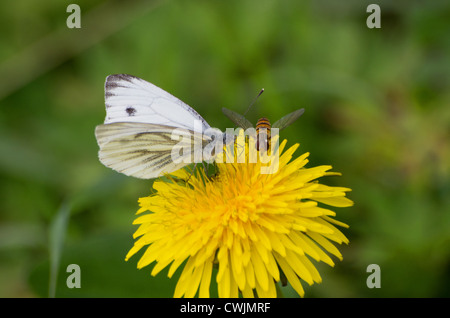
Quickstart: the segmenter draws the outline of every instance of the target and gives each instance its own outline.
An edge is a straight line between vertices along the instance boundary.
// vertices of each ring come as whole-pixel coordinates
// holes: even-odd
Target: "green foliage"
[[[82,10],[82,29],[67,29],[66,3],[22,1],[0,3],[0,152],[0,297],[48,297],[49,281],[56,282],[55,297],[171,297],[177,278],[167,279],[165,271],[154,278],[150,276],[151,268],[136,270],[137,256],[125,263],[124,258],[132,243],[134,213],[138,208],[137,199],[150,193],[152,182],[121,176],[98,163],[94,127],[104,121],[103,83],[107,74],[128,73],[148,80],[193,106],[213,126],[224,129],[233,125],[220,111],[223,106],[242,114],[262,87],[265,91],[247,116],[254,124],[261,115],[273,122],[298,108],[305,108],[305,115],[281,133],[289,144],[300,142],[300,152],[311,152],[310,165],[330,164],[344,176],[328,178],[329,184],[350,187],[354,208],[336,209],[338,219],[351,226],[344,231],[351,243],[341,248],[345,259],[333,268],[318,265],[324,283],[305,287],[307,297],[450,297],[450,146],[450,59],[450,6],[447,1],[380,1],[382,29],[367,29],[366,24],[368,1],[224,1],[97,1],[77,1]],[[67,289],[65,268],[72,262],[81,266],[82,289]],[[381,266],[381,289],[374,290],[366,287],[367,266],[374,263]],[[286,297],[292,296],[288,288],[281,290]]]

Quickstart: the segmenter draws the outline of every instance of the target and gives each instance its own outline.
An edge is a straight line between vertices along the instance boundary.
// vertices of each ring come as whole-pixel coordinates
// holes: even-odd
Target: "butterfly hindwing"
[[[97,140],[100,147],[99,158],[104,165],[124,174],[144,179],[155,178],[165,173],[170,173],[184,167],[189,162],[193,162],[193,154],[191,150],[196,140],[203,145],[211,140],[203,139],[208,137],[195,134],[190,130],[176,129],[177,138],[173,138],[173,134],[174,128],[169,126],[148,124],[144,123],[111,123],[97,126],[95,131]],[[174,161],[172,157],[172,152],[174,145],[190,151],[183,152],[181,157]]]

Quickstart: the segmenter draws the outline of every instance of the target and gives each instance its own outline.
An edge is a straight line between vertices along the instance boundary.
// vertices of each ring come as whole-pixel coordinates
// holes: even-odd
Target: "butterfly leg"
[[[186,179],[185,183],[189,183],[188,182],[194,173],[197,165],[197,163],[195,163],[190,175],[189,176],[187,180]]]
[[[209,163],[206,164],[206,166],[204,162],[202,162],[203,167],[204,169],[205,175],[208,179],[209,177],[208,169],[209,167]]]

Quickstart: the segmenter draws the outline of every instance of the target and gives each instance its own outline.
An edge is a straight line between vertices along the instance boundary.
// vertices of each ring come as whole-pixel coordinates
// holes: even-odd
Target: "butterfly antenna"
[[[264,91],[264,88],[262,88],[258,95],[255,97],[249,106],[244,114],[244,116],[246,115],[256,101]]]

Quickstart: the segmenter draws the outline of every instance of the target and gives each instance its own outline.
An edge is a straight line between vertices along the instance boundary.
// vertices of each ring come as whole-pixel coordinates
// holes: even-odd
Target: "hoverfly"
[[[271,128],[277,128],[280,130],[284,129],[298,119],[304,112],[304,108],[295,111],[283,117],[271,125],[269,120],[267,118],[263,117],[258,120],[256,126],[256,147],[258,151],[265,151],[269,149],[270,140],[271,136]],[[226,108],[222,108],[223,113],[232,121],[238,126],[245,130],[249,128],[253,128],[251,122],[242,115],[235,112]]]

